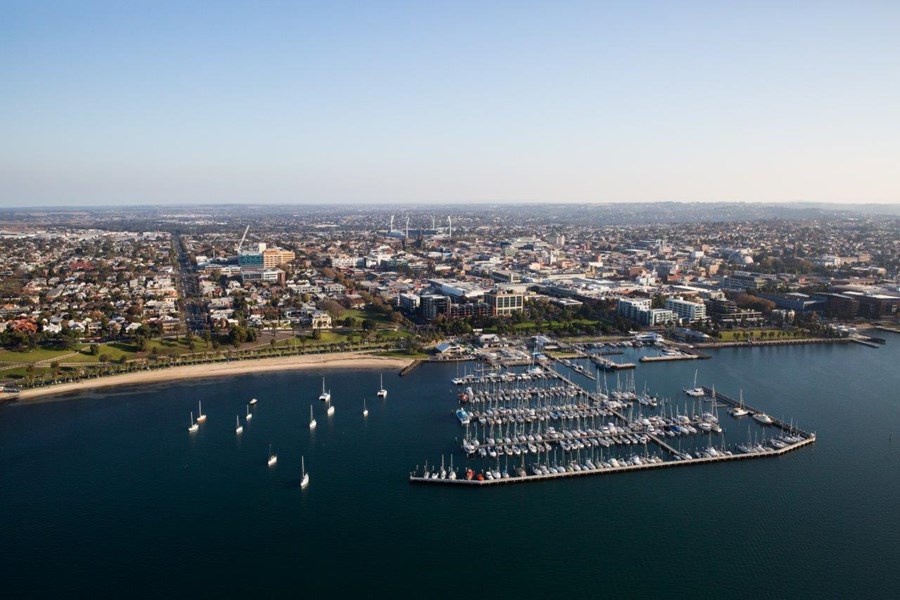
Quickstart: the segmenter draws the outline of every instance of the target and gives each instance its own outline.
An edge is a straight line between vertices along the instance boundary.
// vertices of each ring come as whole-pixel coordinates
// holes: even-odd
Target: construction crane
[[[238,243],[237,250],[237,254],[240,254],[241,249],[244,242],[247,236],[249,229],[249,225],[247,225],[244,232],[239,244]]]

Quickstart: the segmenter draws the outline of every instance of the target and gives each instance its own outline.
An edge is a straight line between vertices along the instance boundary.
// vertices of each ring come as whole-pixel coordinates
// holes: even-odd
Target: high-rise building
[[[293,251],[278,249],[267,249],[262,252],[263,264],[264,268],[272,268],[287,263],[292,262],[295,258],[295,254]]]
[[[507,316],[515,312],[523,311],[524,305],[524,294],[512,291],[493,290],[484,294],[484,300],[490,308],[492,315],[497,316]]]

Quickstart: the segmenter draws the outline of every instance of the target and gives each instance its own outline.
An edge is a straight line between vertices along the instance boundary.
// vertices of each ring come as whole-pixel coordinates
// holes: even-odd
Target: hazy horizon
[[[0,75],[5,83],[0,108],[0,208],[216,204],[286,205],[441,204],[795,203],[894,205],[900,203],[900,35],[900,3],[760,2],[740,6],[642,1],[627,4],[596,2],[530,3],[498,1],[487,4],[468,2],[291,3],[258,5],[233,3],[79,3],[3,2],[4,18],[0,24]]]

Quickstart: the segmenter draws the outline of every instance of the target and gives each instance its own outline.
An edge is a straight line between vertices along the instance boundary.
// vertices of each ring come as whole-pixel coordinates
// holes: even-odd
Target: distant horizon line
[[[487,200],[427,201],[398,200],[387,202],[355,201],[307,202],[300,201],[296,202],[272,201],[268,202],[238,201],[171,203],[143,203],[136,206],[128,203],[88,204],[41,204],[0,206],[0,210],[68,210],[110,208],[129,208],[139,210],[155,208],[195,208],[255,206],[288,207],[295,206],[306,206],[327,207],[331,206],[375,208],[383,207],[419,205],[439,207],[504,206],[519,206],[523,205],[540,206],[575,206],[582,205],[605,206],[644,205],[739,205],[784,206],[871,207],[900,207],[900,201],[882,202],[871,201],[862,203],[831,201],[814,201],[810,200],[794,201],[720,200],[669,200],[647,201],[587,201],[503,200],[491,201]]]

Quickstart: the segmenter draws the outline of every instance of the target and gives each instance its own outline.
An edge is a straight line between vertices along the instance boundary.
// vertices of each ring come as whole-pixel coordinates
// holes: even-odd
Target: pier
[[[419,476],[410,472],[409,479],[410,484],[428,484],[473,486],[498,485],[544,481],[556,479],[650,470],[691,465],[698,465],[767,457],[779,456],[798,449],[815,442],[815,435],[811,433],[811,437],[777,450],[773,449],[762,452],[725,455],[715,457],[686,459],[606,468],[598,468],[593,470],[567,471],[560,473],[550,473],[538,475],[529,474],[497,479],[444,479]]]
[[[647,363],[652,362],[659,362],[700,359],[702,356],[691,354],[675,354],[671,355],[647,356],[640,357],[639,361]]]

